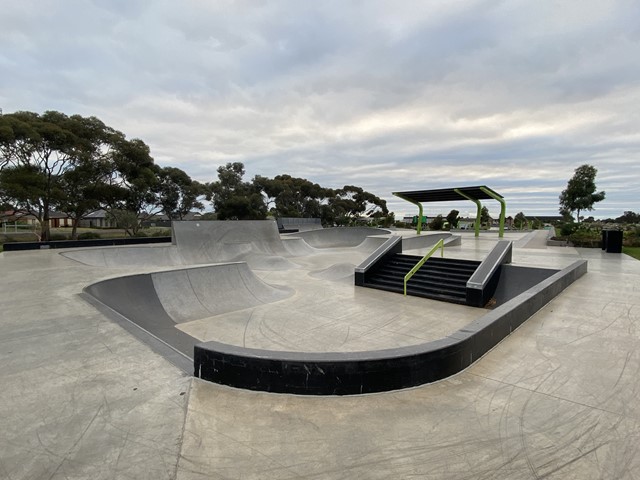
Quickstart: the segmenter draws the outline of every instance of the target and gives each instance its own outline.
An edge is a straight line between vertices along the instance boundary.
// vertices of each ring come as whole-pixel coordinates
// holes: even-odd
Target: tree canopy
[[[265,219],[267,214],[267,208],[259,186],[255,183],[242,181],[245,173],[244,165],[240,162],[234,162],[218,167],[218,181],[206,185],[206,198],[211,201],[219,220],[254,220]]]
[[[117,225],[132,235],[136,234],[142,220],[162,211],[171,220],[184,218],[191,210],[203,210],[203,197],[210,201],[218,220],[232,220],[265,219],[268,213],[276,217],[319,217],[325,225],[347,225],[374,220],[379,224],[388,225],[394,221],[387,208],[386,201],[356,185],[347,185],[336,189],[323,187],[306,179],[283,174],[270,178],[257,176],[251,181],[244,181],[245,169],[241,162],[228,163],[217,168],[218,180],[204,184],[194,181],[181,168],[156,166],[148,146],[140,139],[127,139],[124,134],[106,125],[96,117],[68,116],[60,112],[48,111],[40,115],[32,112],[18,112],[0,116],[0,204],[33,215],[41,225],[41,241],[49,240],[49,216],[55,210],[65,213],[73,220],[72,238],[76,238],[78,221],[97,210],[105,209]]]
[[[574,175],[568,182],[567,187],[560,195],[560,213],[564,215],[568,213],[573,217],[573,212],[576,212],[577,222],[580,223],[580,212],[586,210],[590,211],[594,209],[592,205],[605,199],[605,191],[596,192],[597,188],[595,182],[597,171],[595,167],[585,164],[576,169]]]
[[[456,228],[458,227],[459,219],[459,211],[455,209],[452,209],[446,217],[446,220],[449,224],[450,228]]]
[[[75,226],[81,217],[102,206],[106,206],[139,212],[147,202],[151,201],[150,188],[156,181],[155,166],[148,147],[140,139],[127,140],[123,134],[107,126],[96,117],[68,116],[60,112],[48,111],[41,115],[31,112],[18,112],[0,116],[0,190],[7,203],[34,216],[41,225],[40,238],[44,241],[49,240],[49,214],[55,208],[62,210],[72,218]]]

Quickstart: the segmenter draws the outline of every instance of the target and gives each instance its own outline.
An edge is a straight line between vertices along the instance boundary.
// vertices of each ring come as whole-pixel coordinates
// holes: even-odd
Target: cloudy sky
[[[486,184],[506,197],[509,214],[557,215],[559,194],[577,166],[587,163],[598,168],[597,185],[608,194],[592,214],[597,217],[616,217],[626,210],[640,212],[640,2],[636,0],[451,0],[395,1],[105,0],[0,0],[0,107],[4,112],[57,110],[69,114],[94,115],[129,136],[144,139],[158,164],[180,167],[200,182],[217,179],[216,168],[228,162],[244,162],[248,180],[255,175],[272,176],[285,173],[332,187],[355,184],[387,200],[395,214],[414,213],[412,206],[392,196],[393,191]],[[428,205],[427,213],[447,213],[453,206],[463,213],[474,211],[473,203]],[[497,202],[488,202],[489,211],[498,214]]]

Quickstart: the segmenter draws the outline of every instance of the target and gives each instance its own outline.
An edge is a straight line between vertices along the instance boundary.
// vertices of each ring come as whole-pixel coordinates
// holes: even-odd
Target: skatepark
[[[279,236],[271,221],[256,225],[227,221],[214,235],[194,235],[195,222],[187,228],[175,228],[173,245],[6,252],[0,255],[3,287],[1,295],[2,417],[7,425],[1,443],[0,478],[633,478],[640,473],[637,395],[639,359],[637,322],[640,297],[637,287],[640,264],[632,258],[591,249],[546,246],[545,232],[506,232],[516,268],[557,272],[586,259],[588,271],[543,305],[516,330],[460,372],[434,383],[367,395],[317,396],[260,392],[221,385],[193,377],[193,346],[208,341],[234,348],[269,352],[343,356],[416,347],[453,335],[492,311],[354,286],[354,270],[392,236],[403,236],[407,252],[422,255],[432,243],[425,232],[418,241],[414,232],[342,228]],[[444,256],[477,261],[484,259],[499,240],[495,232],[460,232],[445,245]]]

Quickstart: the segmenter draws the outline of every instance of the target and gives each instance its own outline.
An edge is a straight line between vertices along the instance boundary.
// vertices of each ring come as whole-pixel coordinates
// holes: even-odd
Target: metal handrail
[[[409,280],[440,247],[441,249],[441,258],[444,254],[444,239],[440,239],[422,259],[405,275],[404,280],[404,294],[406,297],[407,283]]]

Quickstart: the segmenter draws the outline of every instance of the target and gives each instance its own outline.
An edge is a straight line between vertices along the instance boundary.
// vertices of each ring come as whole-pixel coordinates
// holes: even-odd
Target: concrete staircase
[[[480,261],[475,261],[437,257],[433,256],[412,276],[407,285],[407,295],[411,295],[459,304],[466,304],[466,283],[479,265]],[[363,286],[392,292],[403,293],[404,276],[417,264],[421,257],[413,255],[407,255],[399,253],[389,256],[377,265],[368,277]]]

